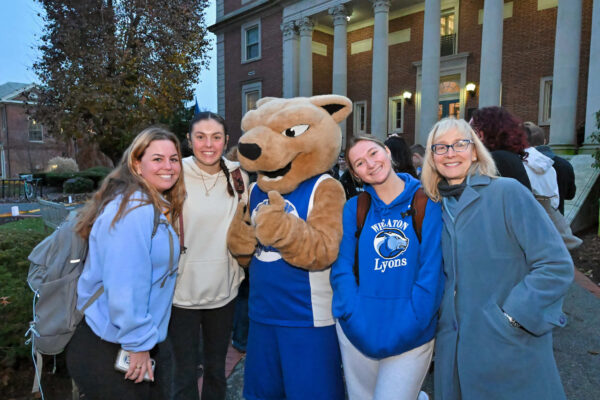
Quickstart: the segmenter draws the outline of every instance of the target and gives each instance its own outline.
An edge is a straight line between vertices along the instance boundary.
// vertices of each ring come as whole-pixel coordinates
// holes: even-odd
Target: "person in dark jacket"
[[[548,215],[527,189],[512,179],[497,177],[493,158],[466,121],[447,118],[435,124],[428,138],[422,180],[424,189],[431,198],[442,203],[443,216],[442,247],[446,282],[436,337],[434,381],[435,398],[439,400],[479,399],[496,400],[529,399],[562,400],[566,399],[554,358],[551,333],[555,327],[564,327],[567,321],[562,309],[563,299],[573,279],[573,261]]]
[[[531,191],[532,187],[523,163],[527,156],[525,150],[528,146],[525,130],[523,128],[521,121],[505,109],[501,107],[492,106],[478,109],[473,112],[470,124],[473,129],[490,152],[496,165],[499,176],[514,178]]]
[[[540,152],[554,161],[553,166],[556,172],[559,196],[559,204],[558,209],[560,213],[564,215],[564,201],[573,199],[576,193],[575,177],[574,170],[570,162],[554,153],[550,147],[546,145],[546,138],[543,129],[533,123],[528,121],[524,125],[528,133],[528,140],[531,146],[533,146]]]
[[[390,136],[384,143],[390,150],[393,162],[394,171],[398,173],[407,173],[418,179],[417,172],[412,162],[412,156],[410,148],[402,137],[398,136]]]

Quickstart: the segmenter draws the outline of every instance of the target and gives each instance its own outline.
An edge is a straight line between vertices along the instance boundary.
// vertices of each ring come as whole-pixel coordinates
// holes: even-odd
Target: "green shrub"
[[[93,191],[94,187],[94,181],[89,178],[79,176],[66,180],[63,185],[63,193],[85,193]]]
[[[102,181],[112,170],[111,168],[98,166],[97,167],[93,167],[86,170],[78,173],[77,176],[85,177],[93,180],[97,189]]]
[[[69,179],[74,178],[77,176],[75,173],[46,173],[45,177],[45,181],[46,185],[54,187],[62,187],[65,181]]]
[[[32,304],[33,294],[26,281],[29,268],[27,257],[34,247],[50,232],[44,233],[44,225],[42,219],[27,219],[21,221],[9,223],[0,226],[0,287],[0,313],[2,317],[2,323],[0,323],[0,366],[11,367],[20,359],[29,358],[31,353],[31,346],[25,345],[24,335],[28,328],[29,322],[32,318]]]

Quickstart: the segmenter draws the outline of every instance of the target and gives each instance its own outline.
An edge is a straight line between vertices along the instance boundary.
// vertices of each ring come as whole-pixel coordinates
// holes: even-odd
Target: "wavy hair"
[[[478,109],[473,112],[472,117],[471,125],[477,133],[483,132],[483,142],[490,151],[499,150],[505,150],[519,155],[523,160],[528,156],[524,150],[529,147],[525,131],[521,120],[502,107],[493,106]]]
[[[158,210],[167,210],[167,217],[170,223],[176,222],[181,213],[186,193],[182,175],[182,166],[180,142],[173,133],[159,126],[152,126],[140,132],[126,150],[117,166],[103,181],[101,186],[81,211],[79,220],[76,226],[77,233],[84,238],[88,238],[94,223],[107,204],[118,196],[122,196],[121,202],[111,225],[112,226],[132,210],[143,205],[151,204]],[[161,194],[136,171],[135,162],[140,161],[149,145],[155,140],[168,140],[174,143],[178,155],[180,167],[180,175],[173,187]],[[140,191],[147,196],[147,200],[141,200],[139,205],[128,209],[128,204],[133,194]]]
[[[439,182],[444,178],[439,172],[436,167],[433,158],[432,146],[439,137],[450,131],[455,130],[459,132],[464,138],[472,141],[477,157],[470,167],[467,173],[469,175],[479,174],[491,177],[497,177],[497,170],[493,158],[482,142],[469,124],[464,120],[451,117],[442,119],[435,124],[429,133],[425,150],[425,157],[422,169],[421,180],[424,190],[431,199],[437,202],[441,201],[441,196],[438,187]]]

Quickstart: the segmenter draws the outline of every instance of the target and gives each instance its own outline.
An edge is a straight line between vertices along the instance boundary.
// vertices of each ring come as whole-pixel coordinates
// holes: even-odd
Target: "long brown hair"
[[[140,161],[151,142],[158,140],[170,140],[176,146],[181,171],[182,167],[180,143],[175,135],[162,127],[152,126],[141,131],[126,150],[117,166],[104,180],[101,186],[82,210],[76,228],[77,233],[84,238],[88,238],[93,225],[97,218],[108,203],[121,194],[122,199],[117,213],[112,222],[112,226],[134,208],[151,203],[159,210],[167,209],[167,219],[172,223],[177,220],[182,211],[183,203],[186,194],[181,172],[180,176],[175,185],[161,194],[141,176],[134,167],[134,161]],[[131,197],[137,190],[147,195],[147,200],[141,200],[139,205],[128,209],[128,204]]]

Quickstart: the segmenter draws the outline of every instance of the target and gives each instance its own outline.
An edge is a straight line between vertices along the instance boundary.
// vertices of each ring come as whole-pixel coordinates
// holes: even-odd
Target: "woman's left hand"
[[[150,380],[154,382],[154,378],[152,368],[152,362],[148,351],[144,351],[140,352],[129,352],[129,368],[125,375],[125,379],[129,379],[135,381],[135,383],[139,383],[143,381],[145,374],[148,373]]]

